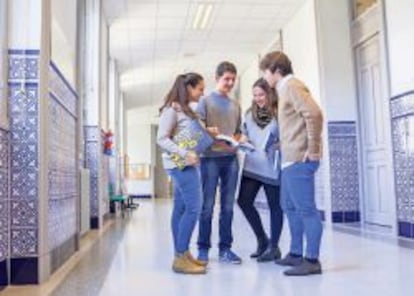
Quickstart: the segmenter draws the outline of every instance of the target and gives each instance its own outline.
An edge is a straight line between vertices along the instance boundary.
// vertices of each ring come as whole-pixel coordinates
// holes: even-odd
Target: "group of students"
[[[196,73],[187,73],[178,76],[162,107],[157,138],[158,144],[163,150],[163,165],[173,182],[174,200],[171,222],[175,256],[172,267],[175,272],[189,274],[206,274],[211,244],[211,234],[213,213],[218,185],[220,190],[219,237],[219,262],[240,264],[243,260],[232,251],[232,224],[236,190],[240,181],[237,202],[257,238],[257,250],[249,256],[260,262],[273,261],[277,264],[291,267],[284,271],[285,275],[298,276],[322,273],[319,257],[322,228],[321,218],[315,203],[314,177],[321,158],[322,113],[306,86],[293,76],[291,61],[285,53],[276,51],[268,53],[259,63],[264,77],[257,80],[252,87],[253,98],[251,106],[243,117],[239,103],[229,97],[237,77],[236,67],[230,62],[221,62],[216,69],[216,88],[211,94],[202,98],[205,88],[203,77]],[[194,120],[201,122],[207,133],[213,138],[220,134],[233,136],[242,143],[248,142],[257,148],[246,154],[241,177],[239,181],[239,164],[235,149],[231,147],[223,148],[223,143],[217,140],[209,148],[199,155],[196,151],[187,148],[174,141],[174,135],[188,128]],[[262,186],[265,192],[270,212],[270,238],[265,232],[258,212],[253,203]],[[282,230],[284,213],[287,217],[291,237],[290,250],[283,258],[279,247],[279,240]],[[198,255],[196,259],[190,252],[190,239],[198,221]],[[185,167],[177,167],[172,155],[178,155],[185,160]],[[267,144],[270,134],[272,139],[271,145]]]

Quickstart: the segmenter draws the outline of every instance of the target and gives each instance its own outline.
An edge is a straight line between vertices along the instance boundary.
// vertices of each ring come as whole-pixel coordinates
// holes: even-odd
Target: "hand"
[[[318,153],[309,153],[309,151],[306,151],[302,161],[305,162],[309,160],[310,161],[319,161],[321,157],[322,156]]]
[[[206,129],[210,135],[214,137],[220,134],[220,132],[218,128],[219,127],[207,127]]]
[[[199,163],[199,158],[196,152],[192,151],[188,151],[185,157],[185,159],[186,163],[191,166],[196,165]]]
[[[241,135],[238,140],[240,143],[247,143],[249,140],[247,136],[243,135]]]

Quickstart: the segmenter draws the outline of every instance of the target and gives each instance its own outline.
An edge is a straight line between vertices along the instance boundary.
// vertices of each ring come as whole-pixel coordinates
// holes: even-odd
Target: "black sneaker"
[[[267,262],[276,260],[281,258],[281,253],[279,248],[277,247],[269,247],[262,255],[258,256],[257,261],[260,262]]]
[[[286,266],[298,266],[302,264],[303,260],[303,258],[301,257],[292,256],[291,254],[287,254],[284,258],[275,260],[275,263],[279,265]]]
[[[260,256],[267,250],[269,243],[267,239],[258,243],[257,250],[249,256],[252,258],[256,258]]]
[[[285,271],[284,274],[287,276],[304,276],[317,274],[321,274],[322,270],[321,265],[319,261],[313,263],[305,259],[300,265],[292,267],[291,269]]]

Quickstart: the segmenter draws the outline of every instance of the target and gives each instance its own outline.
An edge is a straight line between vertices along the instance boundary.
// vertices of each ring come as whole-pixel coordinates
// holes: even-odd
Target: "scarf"
[[[254,105],[252,108],[252,113],[253,119],[257,125],[261,128],[263,128],[267,126],[270,122],[272,119],[272,115],[267,106],[261,108],[255,104]]]

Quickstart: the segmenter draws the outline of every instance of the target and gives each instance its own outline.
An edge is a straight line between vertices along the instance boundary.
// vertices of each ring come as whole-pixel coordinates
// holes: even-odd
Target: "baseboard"
[[[10,258],[10,283],[13,285],[22,285],[35,284],[39,284],[39,278],[38,267],[39,261],[38,257],[24,257],[20,258]]]

